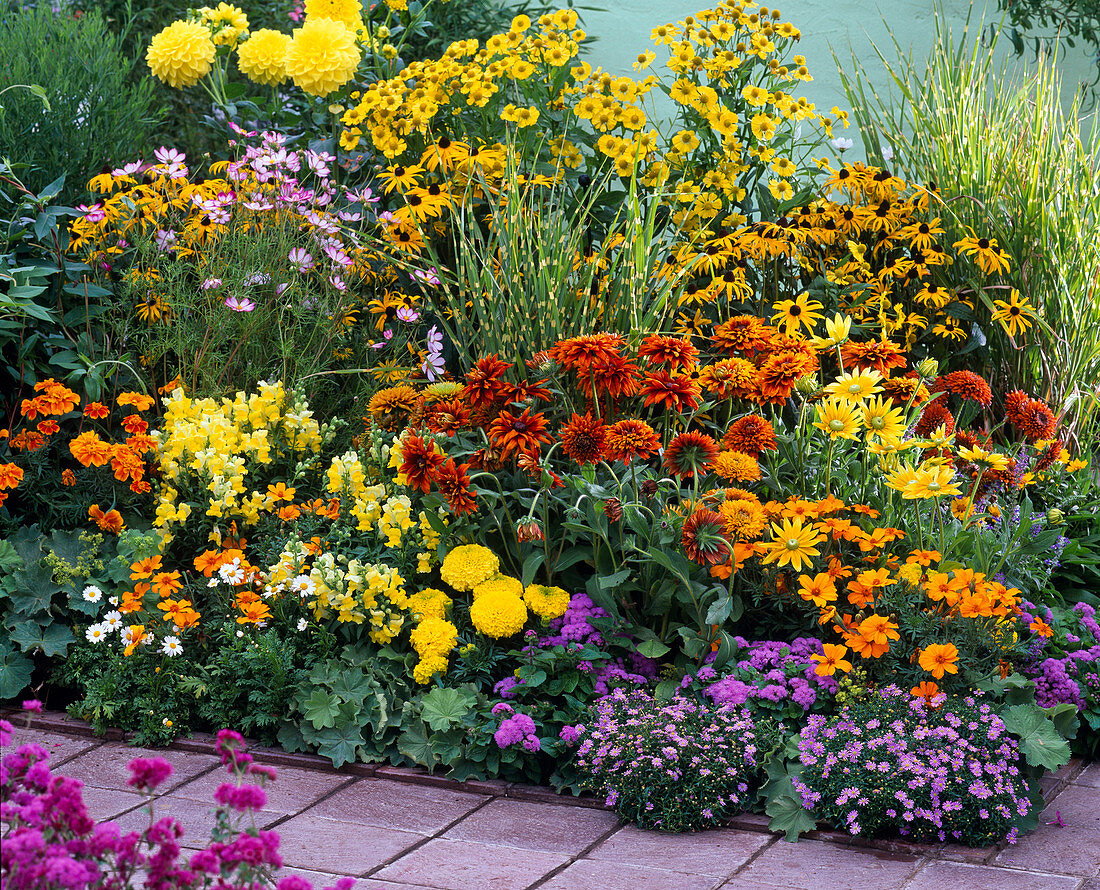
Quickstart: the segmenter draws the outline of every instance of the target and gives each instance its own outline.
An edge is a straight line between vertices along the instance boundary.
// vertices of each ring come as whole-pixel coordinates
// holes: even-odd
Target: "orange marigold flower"
[[[722,440],[722,447],[750,455],[758,459],[764,450],[778,450],[777,441],[774,429],[769,421],[759,415],[751,414],[740,418],[732,423]]]
[[[206,550],[194,559],[193,563],[195,570],[201,572],[205,577],[210,578],[224,563],[223,555],[220,551],[214,550]]]
[[[124,443],[112,447],[111,466],[116,480],[123,481],[130,480],[139,481],[143,478],[145,467],[143,458],[129,449]]]
[[[702,475],[712,468],[719,453],[718,445],[711,436],[696,431],[691,431],[675,436],[664,451],[664,465],[674,475],[684,478],[691,478],[697,475]]]
[[[988,406],[992,401],[992,391],[987,381],[979,375],[973,372],[964,370],[949,373],[936,379],[932,386],[933,392],[942,392],[957,395],[966,400],[973,401],[983,406]]]
[[[644,406],[660,405],[670,412],[678,413],[695,410],[698,406],[701,389],[688,375],[674,374],[661,370],[647,375],[641,389],[641,394],[644,398]]]
[[[1029,630],[1039,636],[1046,638],[1052,637],[1054,632],[1052,627],[1039,617],[1034,617],[1029,626]]]
[[[42,393],[34,400],[37,404],[39,413],[50,415],[62,415],[74,410],[81,398],[74,392],[55,380],[51,378],[35,384],[34,390]]]
[[[90,521],[94,521],[100,529],[115,534],[119,534],[124,528],[124,522],[118,510],[112,509],[106,512],[102,511],[98,504],[94,504],[89,507],[88,515]]]
[[[151,486],[149,482],[143,479],[131,482],[129,487],[132,492],[140,494],[150,493],[151,489]]]
[[[24,477],[24,469],[13,463],[0,464],[0,490],[7,489],[14,489]]]
[[[65,469],[61,475],[62,484],[66,486],[74,486],[77,480],[74,472],[70,469]]]
[[[60,426],[54,419],[40,421],[36,426],[38,432],[45,436],[53,435],[60,430]]]
[[[140,411],[144,411],[150,408],[156,403],[153,397],[137,392],[126,392],[119,395],[115,402],[119,406],[131,406]]]
[[[175,571],[169,572],[159,572],[153,575],[151,581],[151,589],[162,598],[170,597],[175,591],[182,589],[182,584],[180,572]]]
[[[852,663],[845,659],[849,649],[844,645],[824,643],[823,648],[823,654],[813,654],[809,657],[818,663],[814,670],[816,676],[832,676],[838,671],[845,673],[850,672],[853,667]]]
[[[601,421],[588,413],[581,415],[574,413],[560,433],[562,448],[565,454],[580,465],[595,463],[603,458],[607,437],[607,429]]]
[[[36,431],[28,430],[24,429],[19,432],[10,438],[9,443],[10,447],[16,450],[34,451],[43,446],[46,438]]]
[[[83,414],[92,419],[102,419],[109,416],[110,410],[107,406],[100,402],[90,402],[85,405]]]
[[[43,406],[36,397],[35,399],[23,399],[21,403],[20,410],[21,415],[29,420],[35,420],[40,413],[44,413]]]
[[[296,489],[292,487],[288,487],[284,482],[279,482],[273,485],[269,484],[267,488],[268,497],[274,502],[285,501],[289,502],[294,500],[296,493]]]
[[[103,466],[111,460],[112,447],[110,443],[103,441],[95,431],[85,431],[69,442],[70,451],[74,458],[83,466]]]
[[[646,460],[660,450],[660,441],[655,432],[648,423],[638,419],[623,419],[608,427],[605,448],[606,458],[610,461],[618,460],[629,466],[632,459]]]
[[[536,453],[540,450],[541,444],[550,442],[551,438],[547,430],[547,422],[544,414],[538,413],[531,414],[530,409],[526,409],[518,415],[504,410],[489,426],[488,435],[492,446],[500,452],[500,458],[504,459],[515,453],[532,451]]]
[[[131,579],[136,580],[151,577],[162,569],[162,556],[156,555],[142,559],[131,564]]]
[[[125,441],[126,446],[135,454],[142,455],[156,448],[158,444],[156,438],[146,433],[127,437]]]
[[[137,414],[128,414],[122,420],[121,425],[129,434],[134,435],[145,434],[148,430],[148,423],[141,417]]]
[[[937,679],[942,679],[945,673],[955,674],[958,670],[957,662],[959,655],[957,647],[951,643],[944,644],[930,644],[921,650],[918,661],[921,668]]]

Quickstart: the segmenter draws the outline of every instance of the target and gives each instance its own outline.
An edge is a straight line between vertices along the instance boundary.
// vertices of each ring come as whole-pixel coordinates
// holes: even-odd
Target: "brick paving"
[[[268,804],[255,821],[280,833],[286,873],[301,874],[320,888],[343,876],[355,876],[357,890],[757,890],[1100,890],[1100,765],[1075,763],[1043,781],[1047,804],[1041,827],[1014,846],[974,850],[954,845],[859,841],[823,830],[793,845],[766,831],[766,821],[750,814],[734,819],[728,829],[685,835],[665,835],[619,824],[615,816],[591,800],[578,805],[542,789],[499,782],[456,784],[409,769],[357,765],[335,772],[318,758],[253,747],[254,755],[279,766],[279,779],[268,787]],[[29,730],[17,730],[13,745],[33,740],[47,749],[58,772],[83,780],[89,810],[96,819],[117,821],[125,830],[148,824],[142,797],[124,789],[131,758],[154,753],[172,762],[176,772],[157,800],[156,814],[176,816],[185,828],[184,846],[203,846],[212,824],[212,794],[224,775],[209,738],[190,739],[168,750],[152,752],[92,737],[85,726],[60,715],[47,715]],[[1048,825],[1058,812],[1065,826]]]

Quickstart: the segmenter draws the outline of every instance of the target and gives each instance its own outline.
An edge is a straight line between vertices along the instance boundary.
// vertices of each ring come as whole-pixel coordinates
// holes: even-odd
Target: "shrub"
[[[591,713],[592,726],[575,726],[574,737],[578,739],[577,762],[582,772],[588,774],[588,786],[603,794],[621,817],[642,827],[678,832],[713,827],[748,804],[762,764],[777,742],[773,728],[755,724],[749,712],[731,707],[711,708],[680,697],[661,703],[646,691],[617,691],[597,702]]]
[[[150,112],[152,85],[149,81],[130,82],[131,65],[99,13],[90,13],[78,18],[63,12],[55,14],[46,6],[6,16],[0,37],[0,89],[19,84],[40,86],[49,107],[33,92],[18,89],[5,92],[0,113],[0,151],[11,156],[14,161],[27,166],[24,182],[36,194],[61,174],[66,175],[65,197],[81,196],[88,172],[123,158],[144,142],[151,128]]]
[[[799,752],[803,770],[794,781],[807,809],[812,809],[835,826],[854,835],[879,836],[897,833],[918,840],[947,840],[978,846],[1016,839],[1017,823],[1029,814],[1032,806],[1021,768],[1018,746],[990,705],[974,697],[956,698],[939,695],[927,701],[891,687],[857,700],[835,716],[812,715],[800,736]]]

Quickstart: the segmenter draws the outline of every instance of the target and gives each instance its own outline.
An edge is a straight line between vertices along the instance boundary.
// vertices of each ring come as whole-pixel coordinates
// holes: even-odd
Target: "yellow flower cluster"
[[[480,584],[499,575],[499,558],[489,549],[480,545],[471,544],[456,547],[449,551],[443,561],[440,571],[442,580],[457,591],[466,592],[471,591]]]
[[[147,63],[153,75],[175,89],[193,86],[211,71],[216,51],[209,28],[197,22],[177,21],[168,26],[152,38],[146,54]]]
[[[454,624],[442,617],[429,616],[421,619],[417,625],[410,633],[410,644],[419,656],[420,660],[413,670],[413,677],[416,683],[427,684],[434,675],[446,673],[449,665],[449,656],[457,644],[457,629]]]
[[[530,611],[546,622],[563,616],[568,608],[570,596],[564,589],[554,586],[531,584],[523,592],[523,598]]]
[[[405,612],[408,602],[404,587],[404,580],[396,570],[383,564],[371,564],[352,559],[343,567],[332,553],[322,553],[315,560],[309,576],[314,586],[313,598],[307,602],[317,621],[335,618],[340,623],[351,623],[368,626],[370,639],[379,644],[390,643],[401,631],[405,622]]]
[[[191,399],[178,387],[164,402],[164,424],[157,434],[161,480],[155,526],[167,534],[173,525],[185,523],[192,510],[186,501],[205,503],[205,515],[225,522],[238,521],[253,525],[270,505],[268,493],[248,489],[250,471],[278,460],[298,460],[311,457],[320,450],[323,440],[322,431],[299,393],[288,393],[281,383],[261,383],[256,394],[237,393],[233,400]],[[182,492],[184,503],[178,503]]]

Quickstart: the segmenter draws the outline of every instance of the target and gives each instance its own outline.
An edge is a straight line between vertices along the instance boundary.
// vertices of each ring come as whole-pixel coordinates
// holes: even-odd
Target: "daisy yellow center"
[[[858,383],[854,382],[848,385],[847,391],[851,394],[859,394],[862,390],[862,386]]]
[[[872,417],[870,423],[870,425],[876,429],[883,429],[885,425],[885,420],[881,417]]]
[[[942,486],[937,482],[933,481],[928,483],[928,487],[930,491],[936,491],[940,490]]]

